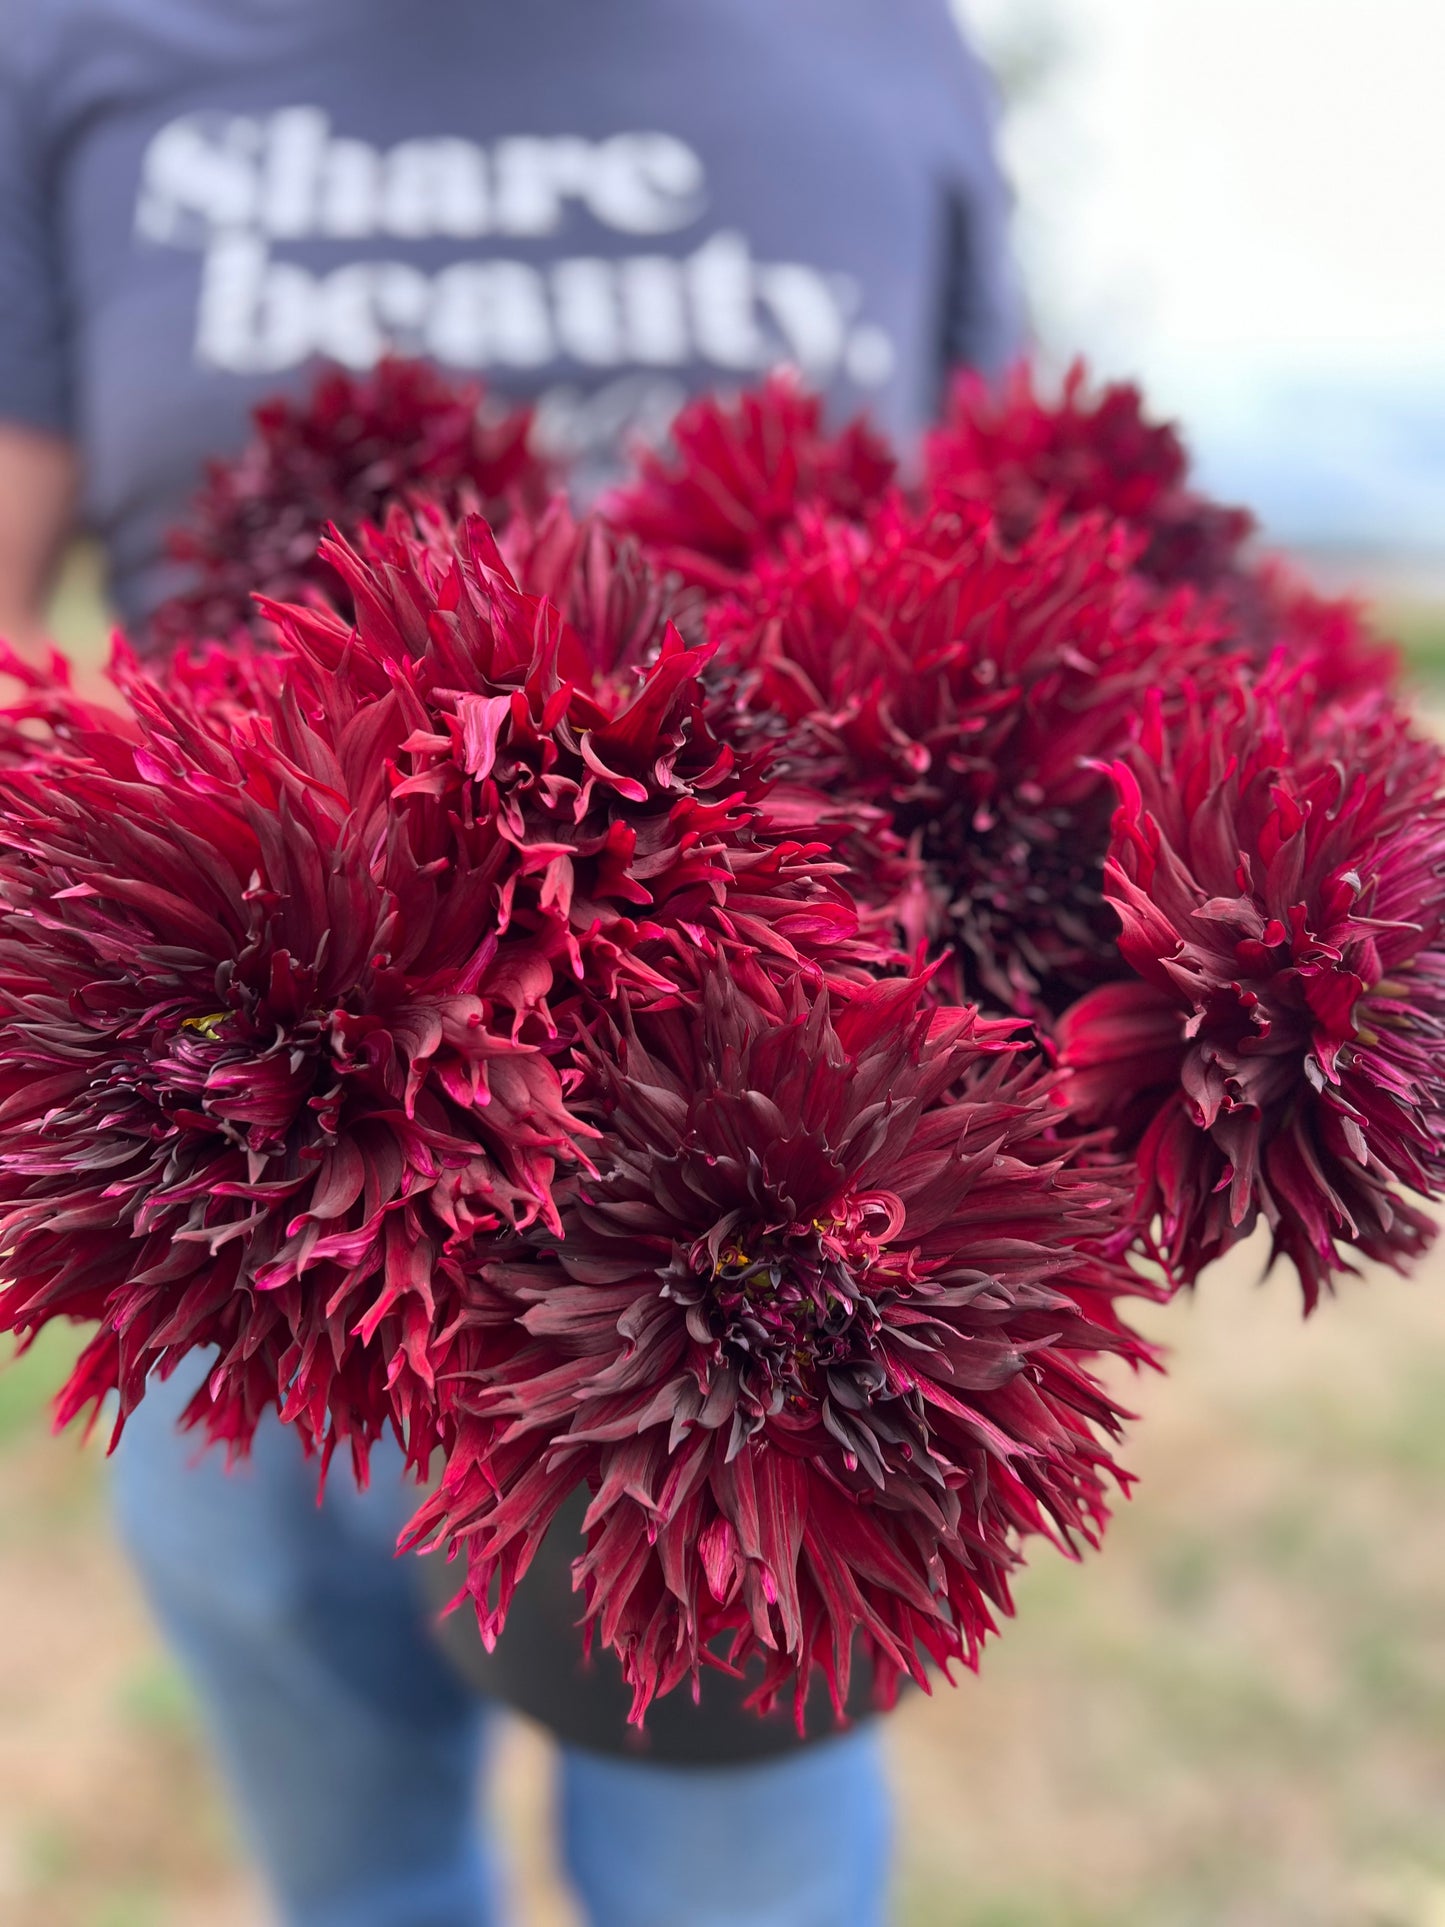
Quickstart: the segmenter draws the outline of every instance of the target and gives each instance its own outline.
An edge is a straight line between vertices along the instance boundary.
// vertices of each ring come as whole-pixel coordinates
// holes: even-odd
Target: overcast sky
[[[1102,369],[1142,374],[1161,404],[1184,414],[1207,460],[1272,495],[1268,507],[1287,522],[1321,516],[1368,541],[1406,524],[1410,546],[1445,545],[1445,0],[959,0],[983,44],[1015,64],[1035,32],[1052,51],[1052,63],[1009,124],[1008,151],[1020,198],[1020,239],[1051,348],[1083,348]]]

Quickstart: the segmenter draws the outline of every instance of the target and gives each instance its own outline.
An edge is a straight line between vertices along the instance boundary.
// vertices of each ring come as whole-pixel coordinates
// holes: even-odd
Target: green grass
[[[123,1684],[118,1696],[118,1710],[127,1725],[141,1732],[155,1734],[190,1733],[195,1725],[194,1701],[186,1681],[173,1664],[160,1655],[145,1660]]]
[[[0,1340],[0,1450],[32,1435],[46,1424],[48,1408],[87,1335],[67,1325],[47,1328],[25,1354],[15,1358],[9,1339]]]
[[[140,1885],[129,1891],[108,1896],[91,1913],[85,1927],[159,1927],[167,1912],[165,1898],[152,1885]]]
[[[31,1829],[24,1840],[23,1857],[26,1882],[30,1887],[41,1888],[53,1885],[73,1871],[78,1857],[77,1845],[68,1831],[60,1825],[49,1823]]]
[[[85,662],[102,660],[108,644],[109,625],[102,598],[102,567],[99,553],[91,543],[75,543],[58,578],[48,615],[49,628],[63,651]]]
[[[1410,604],[1385,604],[1379,610],[1377,624],[1381,632],[1397,641],[1405,652],[1408,667],[1419,680],[1430,681],[1445,678],[1445,605],[1429,602]]]

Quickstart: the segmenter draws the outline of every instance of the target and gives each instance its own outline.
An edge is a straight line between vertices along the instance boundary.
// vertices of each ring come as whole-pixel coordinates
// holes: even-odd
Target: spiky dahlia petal
[[[550,1213],[553,1164],[577,1157],[586,1129],[567,1111],[565,1082],[526,1030],[533,1008],[506,946],[472,931],[446,939],[436,898],[471,883],[465,874],[410,887],[408,911],[430,925],[426,969],[397,968],[398,900],[364,823],[330,784],[335,770],[290,766],[258,738],[218,777],[163,744],[133,747],[128,771],[69,763],[63,795],[43,776],[10,778],[0,815],[8,848],[0,864],[0,971],[8,1003],[0,1062],[0,1240],[7,1280],[0,1306],[6,1328],[30,1333],[55,1315],[101,1322],[64,1413],[117,1388],[122,1423],[152,1369],[166,1373],[193,1347],[220,1347],[204,1414],[213,1433],[243,1446],[266,1404],[282,1403],[318,1441],[350,1440],[360,1455],[391,1419],[428,1433],[426,1344],[438,1302],[462,1277],[460,1253],[476,1232]]]
[[[661,651],[669,626],[694,643],[701,639],[705,598],[702,591],[654,565],[637,538],[615,528],[597,515],[576,518],[560,495],[540,514],[519,513],[509,521],[499,537],[499,548],[517,582],[530,594],[547,597],[571,624],[597,677],[625,675],[648,664]]]

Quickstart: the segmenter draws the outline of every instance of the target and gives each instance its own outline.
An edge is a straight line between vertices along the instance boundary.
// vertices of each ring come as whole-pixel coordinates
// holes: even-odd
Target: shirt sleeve
[[[965,365],[996,374],[1024,350],[1028,333],[1024,303],[1011,242],[1012,193],[999,158],[1000,106],[993,77],[968,41],[956,10],[945,0],[926,0],[945,96],[943,141],[945,186],[946,261],[940,348],[944,371]]]
[[[61,262],[60,234],[37,115],[36,87],[16,44],[0,52],[0,419],[66,435],[71,427],[68,331]]]

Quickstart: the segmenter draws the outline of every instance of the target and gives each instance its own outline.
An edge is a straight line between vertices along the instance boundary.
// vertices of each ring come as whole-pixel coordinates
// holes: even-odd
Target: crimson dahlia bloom
[[[296,699],[335,720],[395,693],[412,726],[399,750],[392,801],[429,826],[415,836],[452,838],[464,850],[495,837],[505,855],[493,868],[495,906],[505,929],[526,932],[548,962],[562,1001],[608,999],[623,987],[634,1002],[671,995],[673,960],[718,947],[745,974],[760,956],[770,968],[864,976],[892,953],[859,935],[857,912],[825,839],[797,837],[792,813],[775,818],[762,771],[712,733],[701,678],[712,645],[690,648],[666,622],[658,653],[644,666],[599,668],[599,638],[578,633],[549,598],[523,591],[480,517],[451,530],[439,515],[422,515],[419,534],[372,532],[358,551],[336,541],[323,545],[356,610],[355,630],[325,610],[264,605],[285,640],[288,687]],[[549,1021],[564,1024],[562,1004],[548,1002]]]
[[[309,730],[181,745],[150,727],[135,744],[119,737],[67,762],[63,787],[42,770],[9,774],[0,791],[0,976],[5,1004],[0,1057],[0,1326],[30,1334],[57,1315],[101,1324],[60,1403],[63,1419],[119,1390],[118,1430],[153,1369],[166,1373],[192,1348],[217,1346],[217,1363],[190,1416],[242,1449],[266,1406],[278,1404],[316,1442],[350,1441],[358,1457],[393,1417],[424,1451],[430,1430],[428,1347],[440,1304],[463,1286],[463,1251],[476,1234],[551,1213],[553,1163],[579,1156],[587,1131],[566,1109],[566,1081],[544,1052],[525,955],[474,913],[486,876],[454,855],[450,870],[418,868],[403,818],[378,808],[385,781],[373,731],[343,731],[329,742]]]
[[[1050,508],[1069,516],[1101,512],[1125,524],[1141,541],[1136,566],[1148,579],[1166,588],[1184,585],[1211,591],[1230,583],[1242,568],[1241,553],[1255,525],[1248,512],[1212,502],[1188,485],[1188,457],[1173,425],[1146,420],[1141,392],[1132,384],[1109,384],[1093,397],[1081,362],[1068,369],[1058,401],[1050,405],[1037,394],[1030,368],[1020,365],[997,391],[975,373],[964,373],[955,381],[948,418],[927,440],[928,491],[935,496],[987,505],[1005,541],[1021,542]]]
[[[952,944],[958,961],[957,995],[1041,1018],[1116,969],[1115,922],[1101,893],[1113,793],[1097,764],[1122,752],[1151,690],[1173,690],[1216,653],[1217,631],[1186,596],[1164,600],[1137,581],[1130,538],[1096,518],[1043,523],[1015,545],[1003,544],[984,510],[935,507],[916,514],[895,498],[859,526],[815,518],[714,610],[708,627],[734,680],[730,701],[718,704],[719,729],[770,761],[776,777],[826,795],[830,811],[857,825],[843,848],[868,894],[891,904],[911,943]]]
[[[1255,698],[1239,694],[1223,712],[1199,709],[1174,733],[1150,725],[1136,754],[1115,767],[1120,799],[1105,887],[1123,925],[1118,947],[1138,977],[1093,991],[1064,1016],[1059,1032],[1072,1102],[1084,1117],[1116,1124],[1139,1169],[1139,1212],[1172,1269],[1187,1280],[1263,1221],[1300,1276],[1307,1310],[1356,1253],[1402,1267],[1429,1243],[1432,1221],[1400,1192],[1435,1195],[1445,1174],[1445,766],[1437,749],[1382,725],[1378,709],[1296,712],[1294,734],[1285,725],[1289,694],[1267,685]]]
[[[183,572],[186,585],[151,618],[148,642],[158,651],[213,638],[226,643],[257,632],[256,594],[297,602],[315,591],[332,600],[345,593],[334,571],[318,555],[318,542],[329,525],[354,538],[365,524],[380,523],[393,499],[427,498],[454,514],[471,510],[500,523],[515,505],[539,510],[553,486],[553,472],[531,449],[532,411],[521,408],[493,419],[482,416],[482,390],[477,384],[452,382],[426,363],[388,357],[364,375],[327,367],[303,397],[275,396],[254,409],[254,437],[235,459],[211,462],[186,519],[169,537],[169,555]]]
[[[673,423],[671,458],[648,450],[638,452],[639,480],[616,492],[601,506],[608,520],[652,550],[661,566],[708,590],[726,588],[793,525],[803,507],[856,518],[887,492],[897,466],[885,441],[860,417],[834,436],[823,430],[821,399],[801,389],[790,375],[779,374],[730,401],[705,396],[686,405]]]
[[[927,1685],[926,1661],[976,1663],[979,1644],[1008,1600],[1021,1537],[1041,1532],[1072,1551],[1101,1532],[1120,1412],[1089,1371],[1100,1354],[1145,1355],[1118,1317],[1117,1298],[1135,1282],[1101,1252],[1123,1221],[1117,1180],[1079,1170],[1049,1136],[1057,1112],[1047,1086],[1006,1041],[1010,1026],[923,1007],[918,979],[879,983],[837,1002],[794,983],[760,1003],[711,970],[694,1005],[639,1020],[598,1055],[607,1121],[594,1176],[576,1184],[563,1211],[564,1231],[485,1273],[493,1304],[476,1315],[492,1369],[473,1374],[464,1347],[443,1391],[459,1414],[444,1476],[412,1529],[460,1547],[485,1638],[496,1637],[514,1586],[560,1504],[581,1481],[591,1488],[586,1550],[574,1568],[592,1633],[619,1653],[640,1721],[650,1700],[711,1664],[762,1663],[754,1702],[765,1709],[793,1686],[798,1718],[815,1668],[842,1706],[856,1631],[886,1704],[905,1674]],[[510,1354],[492,1335],[511,1308]]]

